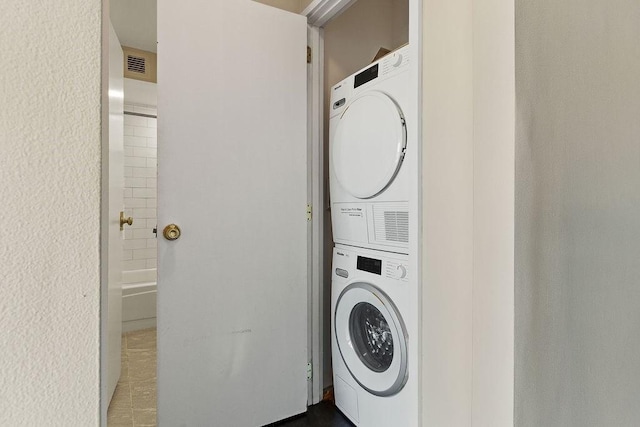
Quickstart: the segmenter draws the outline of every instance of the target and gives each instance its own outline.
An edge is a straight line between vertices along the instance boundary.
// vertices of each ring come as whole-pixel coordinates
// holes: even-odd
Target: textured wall
[[[608,2],[599,0],[531,1],[517,0],[516,7],[517,142],[516,146],[516,426],[637,426],[640,419],[640,97],[640,4],[635,0]]]
[[[101,0],[28,1],[4,0],[0,4],[2,27],[0,38],[0,155],[0,217],[3,229],[0,250],[0,425],[97,425],[99,418],[99,324],[100,290],[99,252],[100,216],[101,88]]]

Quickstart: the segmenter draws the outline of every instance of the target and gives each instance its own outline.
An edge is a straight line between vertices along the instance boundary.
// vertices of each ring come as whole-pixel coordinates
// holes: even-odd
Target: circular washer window
[[[386,94],[376,91],[371,91],[362,94],[349,103],[340,118],[331,145],[331,158],[336,178],[345,190],[355,197],[362,199],[374,197],[385,189],[393,180],[401,167],[406,147],[406,128],[404,116],[397,104]]]
[[[379,310],[371,304],[364,302],[360,302],[352,309],[349,322],[351,335],[354,348],[360,359],[368,368],[375,372],[385,372],[390,366],[393,359],[393,340],[391,331],[388,322]]]
[[[384,292],[372,284],[361,282],[351,284],[344,289],[336,302],[334,328],[339,351],[347,368],[355,380],[367,391],[377,396],[389,396],[397,393],[405,386],[408,376],[408,361],[406,328],[396,307]]]

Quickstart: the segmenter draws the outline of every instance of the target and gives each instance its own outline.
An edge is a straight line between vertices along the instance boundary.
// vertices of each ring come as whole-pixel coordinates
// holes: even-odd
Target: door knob
[[[175,240],[179,238],[181,234],[181,231],[179,227],[175,224],[168,224],[163,230],[163,236],[168,240]]]
[[[120,214],[120,230],[124,230],[123,229],[124,224],[128,224],[130,227],[133,223],[133,219],[134,218],[130,217],[125,218],[124,214],[125,213],[121,211]]]

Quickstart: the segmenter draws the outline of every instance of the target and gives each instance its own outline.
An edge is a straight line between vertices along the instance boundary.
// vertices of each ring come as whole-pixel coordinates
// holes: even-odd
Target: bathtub
[[[144,270],[127,271],[123,272],[122,303],[122,312],[123,332],[126,332],[154,327],[156,326],[156,318],[157,274],[156,269],[142,269]]]

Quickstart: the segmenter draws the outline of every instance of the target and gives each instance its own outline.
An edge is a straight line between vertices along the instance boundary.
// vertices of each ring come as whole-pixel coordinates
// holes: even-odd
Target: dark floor
[[[324,401],[309,407],[306,414],[273,424],[270,426],[275,427],[353,427],[353,424],[343,415],[339,411],[332,402]]]

